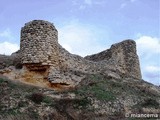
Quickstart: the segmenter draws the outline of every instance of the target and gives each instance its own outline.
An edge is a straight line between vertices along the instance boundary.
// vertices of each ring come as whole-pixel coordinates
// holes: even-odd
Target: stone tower
[[[33,21],[26,23],[24,27],[22,27],[21,32],[20,50],[22,54],[21,56],[22,62],[22,64],[26,66],[32,70],[40,69],[44,69],[45,66],[53,66],[58,63],[56,61],[57,59],[58,61],[58,32],[54,26],[54,25],[49,22],[41,20],[33,20]],[[55,61],[54,63],[51,62]]]

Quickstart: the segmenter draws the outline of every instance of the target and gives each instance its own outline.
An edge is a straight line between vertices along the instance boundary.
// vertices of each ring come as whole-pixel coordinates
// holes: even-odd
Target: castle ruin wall
[[[20,50],[23,67],[27,67],[30,70],[35,71],[41,69],[47,69],[47,73],[44,73],[50,83],[57,83],[68,84],[74,86],[76,85],[84,78],[85,74],[95,74],[99,73],[107,75],[111,75],[115,77],[120,78],[120,76],[134,77],[140,79],[141,79],[141,75],[139,61],[138,56],[136,53],[136,43],[132,40],[126,40],[122,42],[112,45],[111,48],[94,55],[88,56],[84,58],[70,53],[61,46],[58,42],[58,32],[54,26],[54,25],[49,22],[41,20],[34,20],[26,24],[22,27],[21,32],[21,37]]]
[[[58,33],[54,26],[50,23],[46,21],[39,20],[35,20],[28,23],[27,22],[23,28],[22,26],[21,33],[21,37],[20,48],[22,60],[22,64],[28,64],[26,65],[36,64],[41,66],[46,65],[52,65],[51,62],[53,60],[57,60],[58,56]]]

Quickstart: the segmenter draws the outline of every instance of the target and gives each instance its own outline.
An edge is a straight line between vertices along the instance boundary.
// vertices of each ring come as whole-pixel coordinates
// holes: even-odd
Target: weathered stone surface
[[[97,54],[92,55],[90,56],[86,56],[85,59],[86,59],[97,62],[106,62],[103,64],[107,64],[110,65],[114,67],[122,73],[124,73],[125,76],[132,77],[136,78],[141,79],[141,74],[139,60],[136,49],[136,45],[135,41],[131,40],[126,40],[119,43],[113,44],[110,49],[108,49]]]
[[[84,78],[86,74],[95,74],[99,73],[111,77],[118,79],[122,77],[133,77],[141,80],[141,75],[139,61],[138,56],[136,52],[136,43],[132,40],[126,40],[116,44],[112,44],[111,48],[94,55],[87,56],[83,58],[77,55],[72,54],[65,50],[58,42],[58,32],[52,23],[46,21],[40,20],[34,20],[24,25],[21,30],[21,34],[20,51],[11,55],[18,60],[20,60],[23,67],[19,72],[19,74],[16,73],[17,79],[22,79],[22,78],[26,81],[30,81],[30,80],[34,81],[34,79],[38,80],[37,75],[41,76],[40,80],[43,84],[45,81],[47,86],[50,82],[50,87],[60,85],[70,86],[74,87]]]
[[[30,63],[39,63],[44,64],[48,63],[48,65],[49,65],[51,61],[49,60],[53,59],[55,60],[58,56],[58,51],[57,47],[58,43],[58,35],[57,31],[54,26],[50,23],[46,21],[39,20],[35,20],[28,23],[27,22],[23,28],[22,26],[21,33],[21,40],[20,49],[21,53],[22,61],[23,64]],[[54,53],[54,57],[53,55]]]

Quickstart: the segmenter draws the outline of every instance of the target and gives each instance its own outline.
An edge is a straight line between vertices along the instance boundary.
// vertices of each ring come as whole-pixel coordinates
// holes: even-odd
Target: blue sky
[[[81,55],[82,56],[99,52],[106,49],[110,47],[111,44],[127,39],[134,39],[137,44],[137,49],[140,60],[141,67],[143,79],[156,85],[160,85],[160,5],[159,0],[24,0],[26,1],[18,0],[1,0],[0,9],[0,54],[10,54],[15,51],[19,49],[20,39],[20,31],[24,24],[32,20],[39,19],[46,20],[51,22],[55,25],[58,30],[59,34],[59,43],[65,48],[72,53]]]

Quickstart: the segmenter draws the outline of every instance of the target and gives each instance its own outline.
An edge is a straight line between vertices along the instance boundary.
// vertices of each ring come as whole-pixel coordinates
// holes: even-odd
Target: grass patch
[[[136,111],[142,112],[142,108],[153,108],[158,109],[160,106],[160,104],[153,98],[147,98],[142,102],[140,102],[133,106],[132,107],[132,108],[138,110]]]
[[[33,93],[30,95],[26,97],[35,103],[39,104],[43,101],[44,97],[45,96],[41,93]]]
[[[114,101],[116,98],[115,94],[112,92],[113,90],[107,88],[110,88],[106,86],[108,86],[106,81],[104,80],[102,76],[98,75],[97,76],[95,75],[91,75],[89,79],[90,81],[85,85],[83,85],[76,90],[75,89],[75,94],[79,96],[84,96],[84,98],[89,96],[90,97],[94,97],[98,99],[98,100],[109,101]]]
[[[8,109],[4,109],[7,107],[5,106],[0,105],[0,115],[5,115],[3,116],[10,115],[14,115],[15,116],[21,114],[20,110],[19,112],[19,107],[12,108]]]
[[[90,104],[91,106],[91,100],[89,100],[86,96],[85,98],[77,99],[75,99],[73,103],[75,104],[73,105],[75,108],[79,108],[82,109],[80,108],[84,109],[88,107]]]
[[[6,83],[7,86],[11,88],[17,88],[17,84],[15,83],[14,83],[6,78],[0,78],[0,84],[5,83]]]
[[[2,78],[0,78],[0,84],[4,82],[6,81]]]
[[[26,107],[29,103],[26,101],[19,101],[18,104],[19,109],[21,107]]]
[[[42,101],[43,102],[47,104],[48,105],[52,105],[53,103],[53,99],[51,97],[47,96],[45,96]]]
[[[9,109],[7,112],[7,114],[17,116],[15,115],[21,114],[19,110],[20,109],[14,108],[13,109]]]
[[[147,99],[142,103],[141,104],[142,107],[150,107],[148,108],[153,107],[157,109],[160,107],[160,105],[155,99],[149,98]]]
[[[39,93],[32,93],[32,94],[25,96],[32,101],[37,104],[41,104],[42,102],[47,104],[48,105],[53,105],[53,99],[51,97],[47,96],[43,95],[45,94]]]
[[[37,111],[33,111],[35,110],[31,108],[28,108],[28,113],[29,111],[28,115],[30,116],[30,119],[35,120],[39,120],[40,118],[40,117]]]
[[[113,92],[111,91],[106,90],[106,88],[102,85],[104,84],[97,84],[89,88],[89,89],[93,94],[96,98],[100,100],[111,101],[115,100],[115,97]]]

